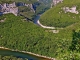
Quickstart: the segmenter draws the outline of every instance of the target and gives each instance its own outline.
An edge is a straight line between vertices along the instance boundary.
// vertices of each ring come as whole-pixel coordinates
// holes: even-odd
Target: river
[[[31,54],[22,52],[16,51],[14,51],[7,49],[0,48],[0,55],[6,56],[10,56],[10,55],[22,58],[27,58],[29,60],[51,60],[51,59],[39,56],[38,56]]]
[[[33,23],[37,24],[38,26],[39,24],[37,22],[39,19],[41,15],[37,15],[35,18]]]

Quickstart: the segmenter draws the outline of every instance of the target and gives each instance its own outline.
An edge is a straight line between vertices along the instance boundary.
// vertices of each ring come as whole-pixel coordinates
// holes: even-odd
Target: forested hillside
[[[50,9],[52,1],[53,0],[39,0],[38,2],[40,3],[38,7],[37,5],[36,12],[36,14],[41,14],[45,12],[46,10]]]
[[[68,36],[71,37],[72,41],[72,43],[70,43],[70,46],[66,52],[64,52],[64,49],[61,51],[61,49],[57,49],[60,50],[61,52],[58,56],[59,57],[64,57],[60,60],[79,60],[80,55],[79,57],[80,53],[80,42],[79,44],[80,38],[80,30],[79,32],[80,28],[80,16],[79,18],[80,15],[80,0],[75,1],[77,0],[63,0],[63,3],[60,3],[55,6],[51,9],[50,9],[41,16],[40,21],[43,25],[47,26],[51,26],[56,27],[63,28],[63,29],[59,31],[61,32],[57,33],[61,35],[60,36],[63,36],[61,37],[59,37],[59,35],[58,35],[57,34],[56,40],[57,40],[57,37],[60,38],[62,39],[61,40],[67,39],[68,42],[70,42],[70,38],[68,38]],[[62,9],[65,7],[69,8],[76,7],[76,11],[78,11],[79,13],[78,14],[69,12],[66,12]],[[65,46],[65,43],[62,44]],[[61,39],[58,39],[59,41]]]
[[[80,19],[79,21],[80,17],[79,17],[80,13],[80,0],[75,1],[77,0],[63,0],[63,3],[59,3],[59,4],[55,6],[51,9],[46,12],[42,15],[40,20],[43,25],[51,26],[60,27],[65,27],[71,25],[75,23],[80,22]],[[79,14],[77,14],[69,12],[66,13],[63,9],[65,6],[67,10],[68,7],[71,8],[75,6],[76,7],[76,11],[78,11],[79,13]]]
[[[57,59],[58,60],[79,60],[80,58],[80,22],[79,17],[80,13],[78,14],[73,13],[69,12],[65,13],[62,9],[62,7],[71,7],[76,6],[78,11],[80,12],[79,9],[80,9],[79,2],[80,4],[80,0],[74,1],[76,0],[64,0],[63,3],[60,3],[52,8],[46,12],[41,16],[40,21],[43,25],[52,26],[58,27],[61,28],[61,27],[64,29],[59,29],[59,33],[55,34],[56,33],[52,33],[52,31],[48,29],[44,29],[30,21],[26,21],[22,16],[15,16],[12,14],[8,14],[0,16],[0,46],[1,46],[12,49],[16,50],[27,51],[38,54],[52,57]],[[21,10],[21,8],[18,8],[22,11],[23,10],[25,11],[26,9],[24,6]],[[27,12],[26,16],[28,14]],[[33,0],[29,0],[31,1]]]
[[[72,28],[78,28],[76,31],[77,33],[76,34],[78,33],[80,24],[78,23],[73,26],[71,26],[67,27],[67,28],[62,30],[58,33],[56,34],[51,33],[53,32],[48,32],[48,30],[42,28],[38,26],[37,26],[31,22],[25,21],[22,17],[11,15],[13,14],[7,14],[9,15],[5,15],[1,16],[4,21],[5,22],[0,22],[0,46],[6,47],[8,48],[22,50],[31,52],[47,56],[53,57],[57,57],[57,58],[59,57],[64,59],[66,57],[63,55],[67,55],[66,56],[68,59],[73,58],[77,59],[75,58],[77,57],[71,57],[75,54],[76,54],[78,58],[79,56],[79,49],[75,50],[71,50],[70,46],[72,45],[73,31],[71,30],[74,30],[70,28],[74,27]],[[73,55],[69,57],[68,55],[71,54]],[[76,39],[78,38],[79,41],[80,38],[78,37],[75,38]],[[77,47],[80,48],[79,45],[80,47],[79,43]],[[67,29],[68,28],[68,29],[69,30],[65,30]],[[6,20],[3,19],[5,18]],[[73,51],[72,53],[70,52]],[[76,48],[75,46],[74,48]],[[65,52],[66,54],[64,54]]]

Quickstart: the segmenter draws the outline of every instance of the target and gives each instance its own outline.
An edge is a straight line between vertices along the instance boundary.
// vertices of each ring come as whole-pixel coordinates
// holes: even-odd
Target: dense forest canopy
[[[0,22],[0,46],[6,47],[8,48],[21,50],[28,51],[35,53],[37,53],[43,55],[54,57],[58,57],[57,58],[62,56],[63,59],[65,57],[63,56],[65,52],[67,55],[68,60],[70,57],[68,57],[68,54],[72,54],[75,55],[72,53],[68,53],[73,50],[69,49],[72,43],[72,39],[73,41],[72,36],[73,32],[71,31],[74,30],[70,28],[74,27],[76,30],[77,31],[78,31],[80,27],[79,28],[80,24],[75,24],[75,26],[71,26],[66,28],[62,30],[60,30],[60,32],[56,34],[54,34],[51,32],[49,32],[49,30],[44,29],[36,25],[31,22],[23,20],[25,19],[19,16],[15,16],[11,14],[9,14],[1,16],[2,17],[7,19],[3,22]],[[75,50],[76,52],[72,51],[76,54],[77,53],[80,51]],[[79,55],[76,56],[79,57]],[[75,58],[74,56],[73,58]]]
[[[12,14],[8,14],[2,15],[0,16],[0,46],[6,47],[11,49],[15,49],[15,50],[17,49],[22,51],[22,50],[31,52],[36,53],[42,55],[53,57],[57,58],[59,60],[79,60],[80,58],[80,23],[79,18],[80,20],[79,16],[80,14],[67,13],[63,13],[65,12],[61,10],[61,7],[67,6],[71,7],[75,5],[77,5],[77,8],[78,12],[80,8],[79,5],[80,7],[79,1],[80,3],[80,0],[74,1],[76,0],[64,0],[63,3],[59,4],[56,6],[55,6],[46,12],[41,16],[40,21],[43,25],[59,27],[63,27],[63,29],[59,29],[59,33],[55,34],[56,33],[52,33],[52,31],[48,29],[43,29],[42,27],[38,26],[32,22],[27,20],[22,17],[24,16],[15,16]],[[34,14],[30,12],[30,8],[29,7],[21,6],[18,8],[20,9],[20,13],[21,15],[25,14],[25,17],[29,17],[31,19],[33,18],[30,16],[35,16]],[[38,13],[40,13],[43,12],[37,7],[36,10],[37,8],[36,12],[40,11],[41,11],[41,12]],[[43,7],[44,3],[43,5],[39,5],[40,9],[43,9],[44,5]],[[3,1],[3,0],[0,0],[1,4]],[[28,0],[32,2],[35,0]],[[62,12],[60,15],[59,12],[62,11]],[[11,1],[9,0],[4,0],[6,1]],[[18,0],[16,0],[17,3]],[[21,0],[20,0],[18,1],[23,1]],[[3,19],[3,22],[1,22],[2,21]],[[10,0],[12,1],[14,0]],[[75,18],[72,18],[73,17]]]

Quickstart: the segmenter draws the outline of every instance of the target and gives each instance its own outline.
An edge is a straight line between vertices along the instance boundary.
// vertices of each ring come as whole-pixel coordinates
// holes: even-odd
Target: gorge
[[[17,15],[10,14],[12,13],[0,15],[0,47],[1,45],[0,53],[5,55],[5,52],[7,56],[8,55],[12,55],[18,57],[27,58],[31,60],[46,59],[48,56],[50,59],[51,60],[79,60],[80,58],[80,4],[80,0],[74,1],[76,0],[51,0],[58,4],[54,6],[52,3],[52,7],[50,6],[49,8],[44,8],[44,7],[48,5],[48,1],[51,2],[49,0],[14,0],[18,7],[19,15],[15,16]],[[35,12],[29,6],[27,7],[27,5],[28,3],[33,5]],[[13,0],[10,0],[10,2],[8,4],[9,4],[13,3],[11,2]],[[9,1],[9,0],[5,0],[5,2],[8,1]],[[4,5],[1,3],[0,1],[1,5]],[[59,31],[55,31],[56,30],[54,29],[58,30]],[[1,1],[3,2],[3,0],[0,0]],[[4,11],[6,10],[4,9],[3,9]],[[55,32],[57,33],[52,33]],[[1,59],[1,54],[0,57]],[[24,3],[22,2],[24,1]],[[26,6],[24,6],[25,4]],[[50,10],[46,10],[48,9]],[[53,31],[51,30],[55,30]],[[7,51],[8,53],[6,53]],[[13,53],[14,51],[14,55]],[[16,60],[15,58],[14,60]],[[36,1],[38,2],[35,2]],[[51,10],[50,8],[51,7]],[[33,18],[34,17],[36,18]]]

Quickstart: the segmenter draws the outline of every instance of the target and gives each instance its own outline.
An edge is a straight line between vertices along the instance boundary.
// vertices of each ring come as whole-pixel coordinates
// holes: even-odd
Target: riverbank
[[[0,47],[0,49],[11,50],[9,51],[21,52],[23,53],[32,55],[37,57],[42,58],[46,60],[55,60],[55,58],[53,58],[41,55],[30,52],[23,51],[11,49],[3,47]]]

